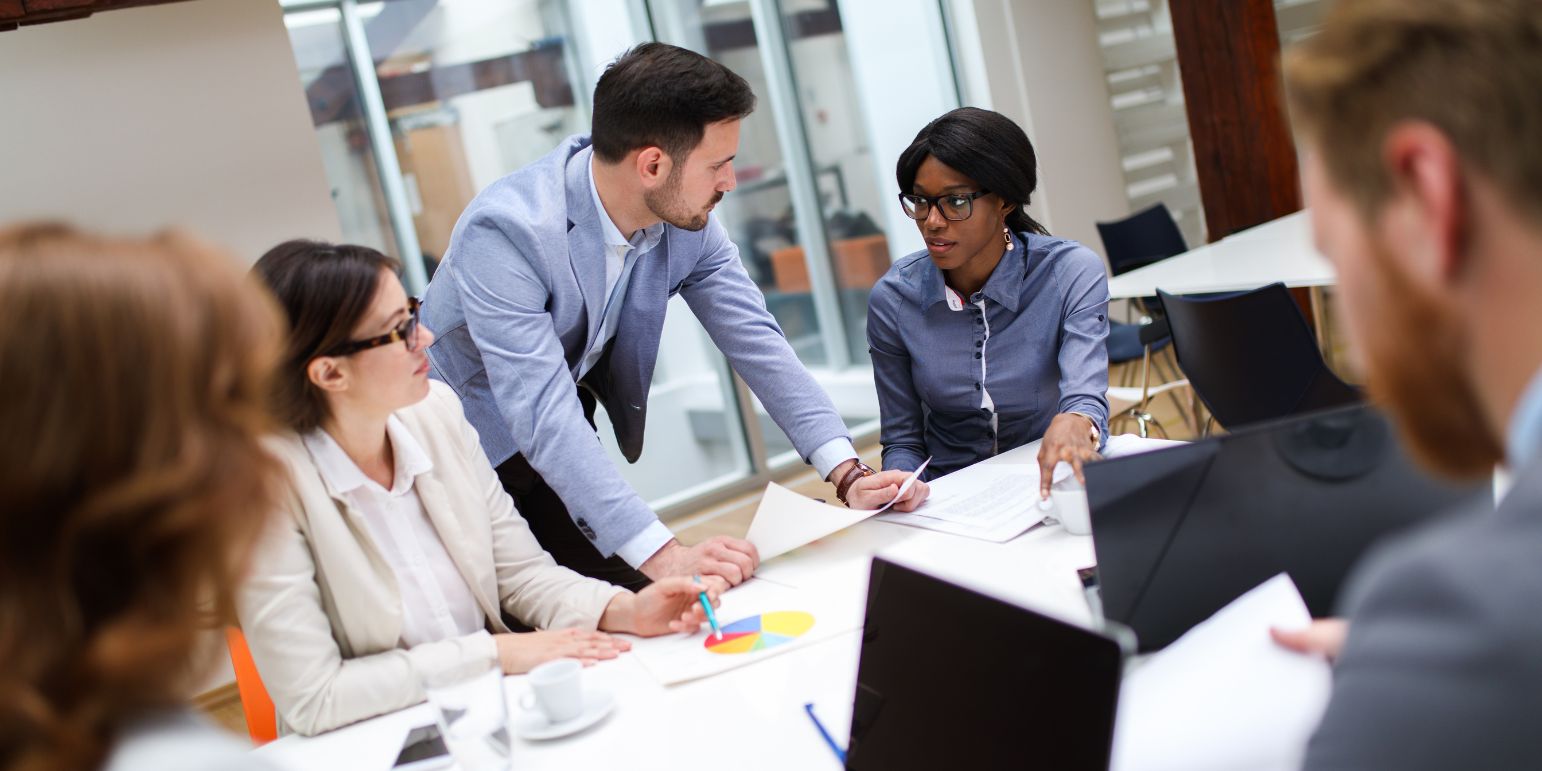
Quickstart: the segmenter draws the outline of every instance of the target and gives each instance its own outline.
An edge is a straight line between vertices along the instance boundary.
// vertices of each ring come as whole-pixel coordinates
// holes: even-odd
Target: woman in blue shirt
[[[998,112],[960,107],[927,124],[900,157],[897,168],[901,206],[916,222],[927,248],[897,261],[870,293],[867,329],[882,420],[881,439],[885,469],[912,470],[930,455],[929,478],[940,476],[1043,437],[1040,453],[1041,493],[1047,497],[1054,464],[1066,460],[1080,477],[1082,462],[1094,459],[1107,436],[1107,280],[1102,258],[1078,242],[1052,237],[1023,210],[1037,185],[1035,151],[1021,128]]]

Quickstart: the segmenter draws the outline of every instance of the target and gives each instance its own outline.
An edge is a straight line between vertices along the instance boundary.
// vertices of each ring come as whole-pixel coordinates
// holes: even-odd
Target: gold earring
[[[1015,246],[1010,235],[1010,231],[1007,227],[1003,227],[1003,236],[1005,243],[1005,250],[1009,252],[1014,250]]]

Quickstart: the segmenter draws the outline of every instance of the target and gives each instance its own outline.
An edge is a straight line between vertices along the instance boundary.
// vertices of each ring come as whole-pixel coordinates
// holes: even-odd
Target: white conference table
[[[1308,210],[1303,210],[1234,234],[1214,243],[1205,245],[1109,279],[1110,298],[1115,300],[1155,296],[1158,289],[1177,295],[1250,290],[1280,281],[1288,287],[1309,289],[1313,321],[1320,349],[1327,355],[1332,354],[1324,315],[1325,301],[1322,288],[1336,284],[1336,274],[1331,264],[1314,246]]]
[[[821,719],[844,747],[848,730],[860,648],[859,629],[723,673],[675,686],[663,687],[636,659],[625,655],[585,670],[585,687],[610,690],[617,699],[613,712],[595,727],[566,738],[536,743],[515,738],[514,770],[610,768],[639,769],[722,768],[749,769],[838,769],[842,767],[807,717],[803,705],[813,701]],[[761,567],[767,576],[797,575],[862,607],[870,557],[877,554],[1070,621],[1087,625],[1092,620],[1075,570],[1094,564],[1091,537],[1070,535],[1058,526],[1039,526],[1002,545],[870,519],[818,543]],[[422,704],[314,737],[287,736],[254,751],[276,765],[298,771],[349,769],[387,771],[410,728],[434,721],[429,706]],[[1032,464],[1037,451],[1036,442],[983,462],[994,464]],[[504,678],[511,716],[516,713],[525,676]],[[1123,454],[1177,443],[1126,436]],[[939,658],[964,652],[938,651]]]
[[[1171,294],[1189,294],[1246,290],[1281,281],[1291,287],[1319,287],[1332,285],[1337,281],[1333,267],[1314,247],[1307,211],[1303,210],[1234,234],[1214,243],[1205,245],[1109,279],[1110,298],[1121,299],[1153,296],[1159,288]]]

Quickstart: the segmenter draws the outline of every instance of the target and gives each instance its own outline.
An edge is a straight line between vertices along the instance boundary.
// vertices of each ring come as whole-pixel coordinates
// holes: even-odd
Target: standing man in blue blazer
[[[895,498],[903,473],[877,473],[859,461],[846,429],[829,399],[797,359],[712,209],[736,185],[733,167],[742,119],[753,110],[755,98],[746,81],[711,59],[674,46],[648,42],[620,56],[599,79],[594,95],[592,136],[571,136],[544,158],[493,183],[471,202],[454,229],[450,246],[426,294],[421,317],[438,337],[428,352],[435,376],[455,388],[502,482],[542,545],[561,563],[581,573],[635,589],[663,576],[699,573],[736,585],[751,575],[759,562],[753,544],[720,536],[689,548],[680,544],[606,457],[592,425],[596,400],[605,406],[623,455],[634,463],[641,453],[648,395],[668,299],[682,293],[692,311],[805,459],[836,487],[836,496],[856,509],[877,507]],[[924,501],[926,488],[918,483],[895,506],[908,511]]]

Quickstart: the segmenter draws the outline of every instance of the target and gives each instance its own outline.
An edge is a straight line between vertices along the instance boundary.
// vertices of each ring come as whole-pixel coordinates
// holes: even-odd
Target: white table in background
[[[1308,212],[1304,210],[1234,234],[1223,239],[1112,278],[1109,282],[1110,296],[1115,300],[1155,296],[1158,289],[1177,295],[1251,290],[1276,282],[1282,282],[1288,287],[1308,289],[1319,346],[1327,354],[1331,352],[1324,315],[1325,299],[1321,288],[1336,284],[1336,274],[1332,266],[1314,247]]]
[[[842,745],[847,736],[860,647],[860,631],[854,631],[721,674],[671,687],[660,686],[639,662],[625,655],[585,670],[585,687],[607,689],[616,695],[615,711],[598,726],[568,738],[544,742],[515,741],[513,768],[522,771],[542,769],[840,769],[840,764],[809,721],[803,705],[812,701]],[[822,588],[856,597],[866,595],[866,558],[876,553],[1072,621],[1091,621],[1075,570],[1094,564],[1091,537],[1068,535],[1061,527],[1038,527],[1006,543],[997,544],[868,519],[852,528],[838,542],[841,555],[807,566]],[[423,704],[310,738],[287,736],[255,751],[277,765],[299,771],[387,771],[410,727],[433,722],[429,706]],[[1037,451],[1036,442],[983,462],[1032,464]],[[1125,453],[1173,443],[1122,436]],[[512,716],[525,676],[504,679]]]
[[[1189,294],[1246,290],[1281,281],[1291,287],[1317,287],[1333,285],[1337,280],[1332,266],[1313,246],[1308,213],[1304,210],[1109,279],[1110,294],[1113,300],[1153,296],[1159,288],[1171,294]]]

